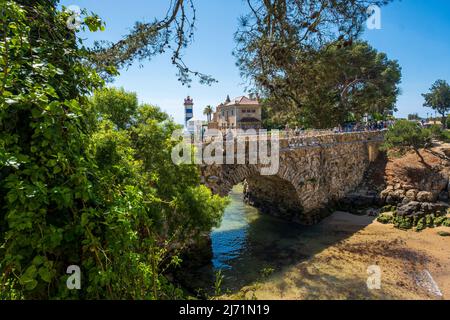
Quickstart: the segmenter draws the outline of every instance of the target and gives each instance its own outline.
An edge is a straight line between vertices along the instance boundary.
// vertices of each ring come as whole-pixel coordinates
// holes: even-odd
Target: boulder
[[[435,195],[433,195],[433,193],[426,191],[421,191],[417,193],[417,201],[422,202],[434,202],[436,199]]]
[[[393,191],[393,187],[392,186],[388,186],[387,188],[382,191],[381,190],[380,196],[381,198],[385,198],[389,196],[389,194]]]
[[[415,189],[411,189],[407,191],[405,195],[405,198],[409,200],[410,201],[415,201],[417,197],[418,192],[419,191]]]
[[[393,192],[393,196],[398,199],[401,200],[405,197],[405,190],[401,189],[398,189]]]
[[[438,200],[444,202],[448,202],[449,200],[449,193],[445,191],[444,191],[440,193],[438,197]]]
[[[208,182],[213,183],[218,183],[216,182],[220,179],[216,176],[209,176],[207,179]]]
[[[421,208],[421,204],[419,202],[415,201],[412,201],[408,203],[401,206],[397,209],[397,215],[400,216],[408,216],[416,214]]]
[[[388,195],[385,200],[385,203],[391,205],[395,204],[397,203],[396,199],[395,199],[390,195]]]
[[[376,203],[376,195],[365,195],[357,193],[353,193],[345,196],[344,198],[340,200],[340,204],[346,206],[344,207],[362,208],[370,206]]]
[[[441,202],[437,203],[423,202],[423,203],[416,201],[412,201],[402,205],[398,207],[397,212],[397,216],[421,216],[431,214],[444,215],[448,208],[450,207],[449,204]]]

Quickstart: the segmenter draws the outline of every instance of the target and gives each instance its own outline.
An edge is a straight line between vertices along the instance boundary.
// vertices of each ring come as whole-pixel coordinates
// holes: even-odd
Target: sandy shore
[[[439,230],[450,232],[450,228],[427,229],[421,232],[397,230],[391,225],[384,225],[376,222],[374,217],[366,216],[357,216],[341,212],[337,212],[319,224],[322,236],[319,243],[315,241],[301,247],[301,251],[309,250],[310,258],[275,272],[260,282],[244,288],[231,298],[284,299],[450,299],[450,238],[438,235]],[[381,288],[369,290],[367,286],[368,266],[378,265],[381,275]]]

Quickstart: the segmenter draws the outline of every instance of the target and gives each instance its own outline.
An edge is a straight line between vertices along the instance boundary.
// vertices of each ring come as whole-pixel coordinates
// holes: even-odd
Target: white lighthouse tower
[[[189,96],[184,100],[185,114],[185,124],[186,128],[188,125],[188,121],[193,118],[193,104],[194,106],[193,99]]]

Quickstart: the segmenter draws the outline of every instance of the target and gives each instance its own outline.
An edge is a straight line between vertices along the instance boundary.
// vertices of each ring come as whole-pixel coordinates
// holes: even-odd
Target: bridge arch
[[[303,224],[314,224],[329,213],[327,209],[331,203],[338,201],[360,184],[371,162],[375,160],[378,152],[378,148],[383,138],[383,132],[360,132],[362,133],[331,134],[315,137],[299,138],[294,141],[285,141],[281,142],[280,162],[279,171],[275,175],[267,176],[260,175],[261,166],[248,164],[240,165],[201,165],[202,182],[211,189],[214,193],[226,196],[236,184],[244,182],[244,199],[262,211],[278,217]]]

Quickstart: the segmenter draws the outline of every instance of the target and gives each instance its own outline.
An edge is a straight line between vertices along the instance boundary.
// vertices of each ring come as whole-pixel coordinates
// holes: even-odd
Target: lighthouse
[[[184,100],[185,114],[185,125],[187,128],[188,121],[193,118],[193,104],[194,106],[193,99],[189,96]]]

